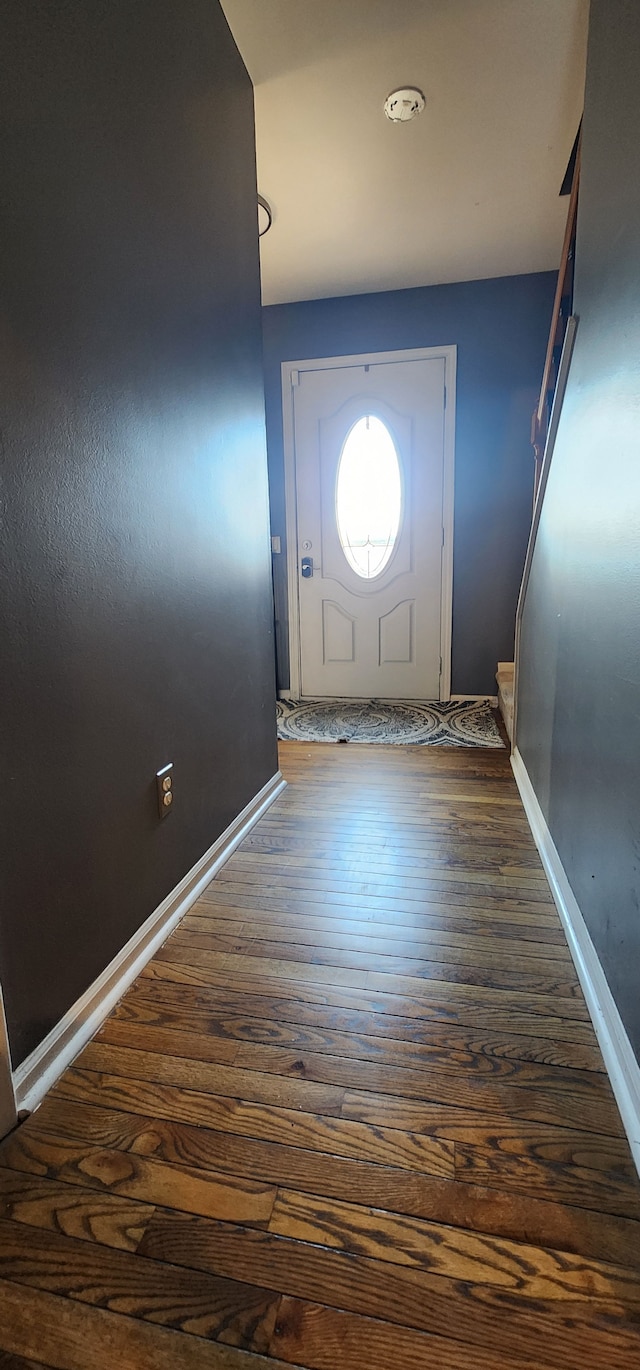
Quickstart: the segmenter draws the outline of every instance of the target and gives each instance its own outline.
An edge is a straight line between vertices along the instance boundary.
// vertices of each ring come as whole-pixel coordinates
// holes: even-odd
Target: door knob
[[[313,575],[313,558],[309,557],[303,557],[301,563],[301,573],[303,578],[311,578]]]

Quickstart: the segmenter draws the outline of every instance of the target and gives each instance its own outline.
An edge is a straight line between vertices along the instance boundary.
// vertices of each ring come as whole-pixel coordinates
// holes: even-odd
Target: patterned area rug
[[[301,701],[279,700],[277,704],[278,736],[280,740],[311,742],[345,742],[500,748],[504,746],[489,705],[485,702],[437,703],[339,700]]]

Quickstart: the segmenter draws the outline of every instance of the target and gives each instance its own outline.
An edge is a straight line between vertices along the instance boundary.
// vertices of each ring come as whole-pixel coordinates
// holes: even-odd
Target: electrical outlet
[[[174,798],[173,787],[173,763],[169,763],[156,773],[156,782],[159,816],[161,819],[166,817],[172,810]]]

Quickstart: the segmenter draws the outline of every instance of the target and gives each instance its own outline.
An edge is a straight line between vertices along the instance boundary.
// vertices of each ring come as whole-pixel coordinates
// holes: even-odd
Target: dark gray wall
[[[512,659],[515,609],[531,516],[533,461],[530,439],[531,416],[539,391],[555,286],[555,274],[548,273],[266,307],[263,313],[268,445],[273,533],[285,537],[281,379],[281,361],[449,344],[458,346],[452,690],[464,694],[494,693],[497,661]],[[289,684],[286,567],[285,554],[273,557],[279,684],[284,689]]]
[[[575,310],[580,319],[571,371],[544,505],[523,622],[517,741],[571,884],[590,931],[635,1050],[640,1054],[640,802],[640,99],[640,7],[635,0],[592,0],[577,242]]]
[[[256,216],[252,89],[216,0],[1,0],[0,19],[3,76],[0,129],[3,247],[0,256],[0,342],[2,361],[1,713],[2,725],[0,964],[14,1064],[32,1049],[275,770],[273,663]],[[175,765],[175,811],[163,823],[157,819],[153,783],[156,770],[170,759]]]

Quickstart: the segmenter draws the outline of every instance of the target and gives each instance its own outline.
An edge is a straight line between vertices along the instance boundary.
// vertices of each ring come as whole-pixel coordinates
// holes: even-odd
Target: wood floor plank
[[[346,1364],[353,1370],[369,1370],[373,1364],[384,1370],[414,1370],[417,1365],[423,1370],[540,1370],[542,1362],[528,1359],[506,1357],[495,1350],[487,1351],[454,1340],[420,1332],[405,1327],[391,1326],[387,1322],[284,1297],[271,1343],[274,1353],[294,1362],[303,1351],[307,1364],[315,1370],[334,1370],[337,1364]]]
[[[479,1030],[496,1030],[537,1037],[541,1032],[557,1041],[597,1045],[591,1022],[529,1012],[526,1008],[512,1007],[512,996],[503,996],[504,1002],[496,1004],[478,996],[456,998],[456,987],[451,987],[451,994],[445,1002],[412,994],[396,994],[386,991],[373,992],[350,986],[333,986],[298,980],[293,987],[290,980],[270,976],[267,982],[261,975],[217,969],[155,959],[141,973],[138,983],[159,982],[178,988],[186,985],[195,990],[231,989],[238,993],[265,994],[290,1001],[293,994],[302,1003],[327,1005],[379,1014],[413,1018],[419,1022],[435,1022],[475,1027]]]
[[[119,1195],[139,1199],[148,1204],[176,1207],[182,1211],[239,1222],[267,1225],[275,1198],[275,1188],[261,1182],[211,1172],[205,1175],[201,1170],[177,1164],[171,1166],[141,1154],[126,1153],[113,1149],[100,1148],[40,1132],[34,1122],[29,1129],[24,1127],[9,1137],[0,1154],[0,1164],[13,1169]]]
[[[630,1266],[640,1265],[640,1224],[627,1218],[561,1204],[536,1196],[510,1195],[476,1185],[324,1153],[320,1163],[316,1152],[254,1138],[208,1130],[205,1126],[117,1111],[98,1102],[101,1096],[98,1090],[83,1103],[57,1097],[46,1102],[38,1131],[88,1146],[124,1150],[191,1167],[247,1177],[313,1194],[350,1201],[355,1193],[367,1205],[466,1228],[476,1228],[494,1236],[529,1242]],[[163,1092],[156,1114],[174,1111]],[[33,1212],[34,1224],[49,1226],[50,1208],[44,1207],[44,1224],[39,1223],[39,1211]]]
[[[531,841],[530,833],[524,813],[515,809],[499,812],[488,804],[482,812],[477,808],[453,819],[436,805],[428,809],[415,805],[413,815],[406,815],[399,824],[392,815],[377,821],[354,816],[354,810],[348,815],[348,823],[335,816],[328,801],[323,809],[321,796],[315,800],[314,814],[308,813],[300,805],[297,814],[276,809],[266,814],[259,833],[267,839],[310,837],[313,842],[341,844],[348,836],[350,847],[374,844],[378,850],[406,850],[451,837],[461,839],[495,842],[511,841],[516,844]]]
[[[252,909],[249,917],[246,910],[237,910],[235,916],[231,909],[203,903],[194,905],[181,923],[182,929],[204,933],[219,931],[233,936],[253,934],[282,941],[283,929],[295,934],[295,940],[315,945],[343,946],[349,943],[359,950],[363,941],[367,949],[384,954],[386,944],[392,942],[403,955],[415,954],[418,958],[464,961],[464,953],[472,954],[472,964],[483,964],[482,958],[492,954],[496,966],[509,965],[511,957],[530,957],[543,970],[552,970],[551,962],[571,962],[567,945],[522,940],[521,929],[513,936],[500,936],[494,925],[483,934],[450,930],[446,932],[430,928],[407,929],[391,922],[346,920],[340,921],[323,917],[313,917]]]
[[[603,1076],[582,1072],[566,1072],[564,1089],[543,1085],[526,1088],[469,1074],[462,1077],[452,1064],[451,1070],[425,1070],[277,1046],[239,1043],[233,1068],[206,1064],[210,1058],[217,1059],[217,1038],[130,1023],[126,1025],[127,1047],[109,1044],[101,1035],[82,1054],[77,1064],[90,1069],[206,1090],[213,1094],[237,1093],[243,1078],[242,1095],[256,1100],[256,1088],[265,1103],[279,1103],[285,1091],[274,1083],[269,1097],[268,1075],[299,1081],[304,1086],[324,1084],[337,1090],[363,1090],[373,1093],[386,1093],[459,1107],[468,1107],[554,1125],[564,1125],[616,1137],[622,1135],[620,1119],[608,1081]],[[315,1107],[311,1112],[339,1111],[343,1099],[327,1108]]]
[[[398,1265],[298,1241],[263,1231],[241,1228],[158,1210],[143,1241],[142,1250],[155,1259],[176,1261],[191,1268],[202,1269],[240,1279],[258,1275],[265,1284],[293,1296],[374,1317],[384,1316],[389,1323],[451,1337],[452,1327],[459,1341],[507,1356],[516,1356],[525,1348],[529,1357],[537,1357],[552,1370],[583,1370],[585,1363],[609,1370],[628,1370],[640,1348],[640,1326],[627,1326],[622,1306],[615,1311],[608,1302],[604,1317],[596,1304],[536,1300],[519,1309],[512,1295],[502,1289],[453,1280],[415,1267]]]
[[[484,783],[496,785],[505,793],[518,794],[517,788],[511,790],[509,776],[474,766],[474,757],[466,757],[464,769],[447,773],[438,770],[438,763],[433,758],[411,757],[404,752],[398,771],[394,771],[393,758],[386,756],[372,774],[358,757],[355,771],[349,772],[348,755],[340,762],[339,771],[324,767],[317,752],[302,758],[298,765],[289,745],[280,747],[280,758],[285,760],[289,790],[304,783],[306,792],[322,807],[323,794],[330,794],[334,800],[352,801],[351,814],[354,824],[359,821],[361,813],[365,813],[366,791],[378,783],[381,792],[377,799],[403,799],[421,789],[427,776],[432,787],[449,780],[472,782],[479,792],[484,792]],[[276,802],[266,816],[268,823],[278,822],[285,811],[284,800],[288,797],[285,789],[278,798],[282,803]],[[522,808],[515,807],[508,817],[530,836]],[[333,807],[327,804],[321,816],[331,822]],[[298,815],[302,822],[306,816],[306,808],[299,807]],[[423,809],[418,809],[413,813],[419,820],[423,815]]]
[[[605,1155],[605,1168],[588,1164],[591,1159],[597,1161],[599,1157],[585,1148],[583,1159],[576,1155],[570,1166],[556,1159],[562,1154],[562,1147],[549,1147],[549,1158],[507,1154],[499,1148],[458,1142],[455,1149],[456,1177],[511,1193],[532,1195],[538,1193],[565,1203],[596,1207],[603,1212],[617,1213],[640,1221],[640,1191],[637,1184],[637,1173],[630,1156],[616,1168],[611,1164],[611,1158]],[[640,1226],[637,1242],[640,1250]]]
[[[329,933],[335,930],[342,936],[351,934],[402,941],[419,939],[428,946],[485,949],[495,941],[496,951],[519,949],[522,955],[540,956],[547,959],[566,960],[569,953],[562,931],[551,921],[536,923],[529,915],[510,916],[512,921],[503,921],[486,910],[474,910],[470,917],[469,910],[449,908],[446,912],[440,908],[434,913],[424,906],[419,914],[406,915],[402,922],[375,910],[361,909],[351,917],[349,909],[313,904],[292,912],[283,908],[279,900],[260,896],[235,905],[222,901],[198,900],[185,919],[183,926],[192,926],[196,918],[202,930],[204,924],[232,922],[264,927],[317,930]]]
[[[224,866],[216,878],[216,884],[230,889],[236,884],[261,887],[271,881],[287,892],[304,891],[314,893],[331,891],[363,898],[376,897],[389,898],[411,908],[412,904],[420,903],[422,896],[434,891],[441,895],[456,894],[480,896],[486,898],[502,893],[508,898],[525,900],[531,904],[552,907],[552,902],[547,885],[536,879],[473,871],[447,871],[442,869],[427,874],[418,881],[414,881],[368,877],[362,870],[359,878],[350,879],[346,876],[280,873],[267,866],[262,869],[256,864],[244,866],[237,863],[226,872]]]
[[[304,1052],[292,1052],[282,1048],[253,1045],[239,1048],[236,1061],[238,1067],[251,1063],[253,1069],[289,1074],[309,1080],[323,1081],[346,1088],[390,1093],[462,1107],[505,1113],[515,1117],[569,1126],[613,1136],[623,1136],[618,1112],[608,1082],[603,1081],[601,1093],[594,1085],[584,1088],[570,1087],[557,1098],[553,1090],[525,1089],[500,1083],[489,1083],[471,1076],[462,1079],[455,1073],[424,1072],[362,1061],[356,1064],[347,1058]],[[588,1076],[590,1082],[601,1077]]]
[[[119,1370],[186,1370],[285,1370],[285,1363],[271,1357],[267,1358],[163,1327],[153,1326],[137,1319],[86,1305],[68,1298],[0,1280],[0,1340],[5,1351],[31,1359],[45,1354],[55,1370],[101,1370],[117,1366]],[[291,1370],[291,1362],[286,1362],[286,1370]]]
[[[352,785],[347,781],[340,787],[326,775],[314,781],[303,782],[308,791],[303,815],[292,789],[283,792],[272,816],[274,822],[290,816],[308,821],[318,819],[331,823],[345,819],[356,829],[371,824],[382,824],[391,837],[407,827],[421,829],[433,819],[459,832],[467,824],[498,816],[503,820],[502,826],[515,826],[522,831],[522,810],[517,789],[511,789],[489,775],[481,777],[482,783],[477,785],[477,775],[460,784],[456,781],[434,780],[429,789],[425,789],[408,775],[405,786],[385,782],[385,795],[372,801],[364,793],[363,781]],[[372,777],[369,784],[376,785]]]
[[[415,974],[402,974],[389,969],[383,971],[320,963],[310,960],[278,959],[272,955],[259,956],[248,950],[242,953],[220,953],[194,947],[172,939],[157,953],[156,964],[161,961],[195,966],[204,971],[227,971],[260,977],[344,986],[349,988],[378,989],[382,992],[406,995],[423,995],[428,1002],[494,1004],[498,1009],[506,991],[513,1004],[531,1012],[584,1022],[588,1015],[582,998],[577,994],[570,998],[550,991],[537,993],[520,988],[468,983],[452,977],[448,980],[441,979],[442,968],[436,966],[437,975],[425,980]]]
[[[366,988],[370,972],[366,970],[295,961],[261,958],[246,954],[222,954],[176,945],[171,948],[172,958],[189,965],[196,961],[198,966],[225,971],[240,971],[266,977],[288,978],[293,981],[307,979],[314,983],[322,983],[360,988]]]
[[[292,1045],[287,1035],[292,1028],[308,1029],[311,1033],[336,1032],[406,1044],[410,1043],[454,1053],[461,1052],[490,1058],[485,1070],[493,1069],[493,1060],[525,1061],[603,1073],[602,1058],[596,1046],[558,1042],[550,1038],[482,1031],[475,1028],[325,1005],[308,1004],[298,999],[282,1000],[272,996],[211,989],[204,996],[190,986],[175,987],[168,983],[141,980],[120,1002],[113,1014],[110,1024],[132,1022],[246,1040],[263,1040],[263,1032],[268,1031],[273,1044]]]
[[[496,849],[485,849],[482,853],[456,850],[450,847],[445,854],[436,852],[433,848],[414,861],[395,862],[372,856],[366,862],[368,879],[380,884],[420,892],[433,878],[452,879],[475,882],[481,877],[483,883],[495,876],[505,878],[519,885],[548,893],[548,886],[537,854],[528,861],[526,855],[513,848],[497,853]],[[334,882],[361,878],[363,862],[361,857],[351,852],[334,853],[331,857],[317,857],[307,852],[303,854],[258,852],[244,849],[226,865],[227,875],[232,879],[244,878],[240,873],[257,871],[265,875],[266,882],[282,875],[324,880],[331,886]]]
[[[426,790],[416,786],[414,799],[422,801],[420,807],[415,806],[412,812],[401,800],[406,800],[406,794],[388,795],[388,805],[368,805],[359,798],[355,820],[350,805],[351,797],[345,787],[331,805],[331,816],[333,820],[345,817],[359,825],[382,822],[421,826],[423,821],[433,812],[443,821],[456,825],[480,816],[495,815],[497,810],[503,810],[506,821],[513,813],[521,823],[521,807],[517,792],[509,794],[501,792],[502,786],[493,786],[488,779],[474,794],[468,785],[464,790],[446,789],[445,784]],[[321,793],[309,794],[304,814],[310,819],[326,817],[325,798],[330,802],[329,793],[323,789]],[[277,809],[277,816],[300,813],[285,792]],[[392,801],[400,801],[400,806]]]
[[[93,1040],[76,1059],[74,1069],[85,1069],[194,1090],[278,1105],[282,1107],[300,1108],[339,1117],[344,1096],[343,1087],[298,1077],[284,1077],[275,1072],[238,1069],[209,1063],[205,1057],[183,1058],[165,1054],[115,1046]]]
[[[187,1270],[170,1262],[161,1263],[119,1250],[96,1247],[61,1234],[25,1228],[16,1223],[0,1220],[0,1278],[148,1322],[251,1351],[267,1353],[273,1333],[280,1295],[248,1283]]]
[[[481,1111],[359,1091],[346,1092],[342,1107],[337,1107],[333,1117],[368,1119],[379,1132],[403,1132],[449,1141],[463,1148],[468,1145],[500,1152],[506,1159],[521,1156],[538,1165],[598,1170],[602,1181],[610,1170],[615,1193],[624,1177],[633,1185],[633,1202],[638,1191],[627,1138],[616,1138],[543,1123],[532,1123],[497,1114],[488,1117]],[[63,1100],[69,1115],[69,1104],[100,1104],[125,1112],[148,1111],[156,1121],[162,1117],[208,1129],[219,1105],[217,1097],[185,1089],[86,1070],[69,1069],[38,1113],[38,1127]],[[225,1098],[223,1120],[234,1100]],[[59,1114],[58,1126],[64,1134],[64,1116]],[[430,1165],[439,1166],[440,1156],[436,1151],[436,1159],[430,1159]],[[104,1137],[100,1144],[119,1144]],[[392,1122],[392,1129],[385,1129],[385,1118]],[[444,1155],[444,1166],[448,1174],[448,1154]],[[121,1117],[118,1122],[122,1129],[126,1121]]]
[[[496,862],[502,864],[515,858],[515,864],[540,873],[543,868],[537,851],[526,838],[523,830],[522,837],[507,834],[480,842],[468,834],[449,831],[446,836],[422,835],[412,848],[416,853],[412,860],[411,848],[398,842],[381,844],[360,839],[368,858],[378,868],[386,866],[393,870],[402,858],[424,870],[424,857],[441,859],[465,857],[472,861],[477,859]],[[337,850],[342,855],[355,857],[361,854],[348,833],[331,845],[311,837],[303,842],[292,832],[288,841],[270,837],[262,828],[257,832],[249,834],[242,847],[243,854],[296,856],[301,860],[330,860]]]
[[[285,959],[327,966],[354,966],[356,970],[378,971],[390,975],[414,975],[422,980],[444,980],[451,984],[486,985],[494,989],[521,989],[537,995],[556,995],[580,1000],[581,990],[573,965],[568,970],[565,964],[550,963],[550,967],[542,966],[534,958],[522,959],[518,967],[500,964],[500,954],[496,951],[496,967],[483,966],[471,954],[459,962],[420,959],[409,952],[401,955],[387,943],[382,950],[360,951],[357,943],[351,950],[333,947],[331,939],[308,944],[290,940],[273,941],[255,935],[230,937],[216,929],[206,933],[196,932],[181,927],[171,940],[171,948],[194,948],[208,953],[259,956],[280,960]],[[480,958],[481,962],[492,959],[485,955]]]
[[[0,1218],[35,1227],[131,1252],[136,1252],[156,1206],[110,1193],[98,1193],[94,1190],[0,1166]]]
[[[269,1224],[270,1232],[400,1264],[416,1266],[457,1279],[516,1291],[521,1299],[574,1300],[610,1302],[640,1314],[640,1271],[512,1241],[378,1210],[321,1199],[291,1191],[279,1190]]]
[[[208,906],[218,909],[227,906],[233,908],[263,909],[286,912],[292,915],[321,914],[325,919],[332,918],[387,922],[392,921],[399,927],[421,928],[428,925],[427,919],[436,919],[447,928],[452,919],[464,920],[463,929],[481,931],[483,926],[498,924],[533,930],[537,938],[541,932],[547,932],[556,939],[562,940],[564,935],[555,912],[540,905],[528,905],[526,901],[472,896],[421,899],[418,907],[404,908],[399,901],[360,899],[328,891],[323,896],[307,898],[303,893],[287,894],[274,883],[266,887],[241,887],[231,891],[214,882],[199,896],[198,907],[201,911]]]
[[[300,1026],[256,1018],[203,1019],[197,1015],[186,1021],[179,1015],[162,1014],[159,1024],[150,1015],[113,1017],[97,1035],[96,1041],[125,1046],[136,1041],[153,1049],[153,1034],[156,1029],[167,1034],[165,1039],[177,1056],[191,1055],[204,1060],[209,1049],[217,1060],[219,1042],[235,1041],[236,1045],[235,1059],[251,1045],[317,1053],[415,1070],[453,1074],[458,1066],[468,1071],[470,1077],[495,1081],[516,1087],[579,1093],[587,1104],[592,1100],[611,1099],[610,1088],[601,1073],[510,1057],[454,1047],[450,1042],[444,1046],[396,1040],[360,1033]],[[205,1045],[200,1040],[203,1035],[208,1039]]]
[[[491,984],[491,971],[516,971],[508,980],[508,984],[528,984],[528,977],[535,984],[546,979],[552,993],[563,992],[558,981],[570,982],[571,992],[577,993],[576,971],[568,955],[545,956],[539,947],[539,955],[534,955],[531,947],[528,955],[522,956],[515,949],[470,945],[470,938],[462,948],[449,944],[439,945],[425,941],[409,941],[405,938],[376,937],[372,928],[365,934],[347,933],[302,927],[254,926],[251,922],[221,923],[191,915],[182,922],[180,939],[198,947],[227,951],[243,951],[249,941],[260,946],[271,942],[277,947],[291,943],[294,950],[304,944],[318,952],[326,948],[343,952],[351,951],[374,958],[389,956],[395,964],[403,963],[399,973],[420,974],[422,963],[442,962],[448,966],[460,966],[485,972],[483,984]],[[282,955],[282,951],[275,951],[274,955]],[[417,966],[410,966],[409,962],[417,962]]]
[[[558,1018],[582,1021],[588,1020],[587,1010],[583,1000],[577,995],[571,998],[551,993],[535,993],[509,988],[508,993],[515,1005],[526,1008],[533,1014],[556,1014]],[[468,1002],[484,1001],[482,995],[499,1010],[507,991],[488,986],[449,982],[441,982],[429,979],[426,994],[429,999],[448,1000],[456,995]],[[366,988],[379,989],[384,992],[416,994],[421,992],[420,977],[371,971],[367,974]],[[233,961],[231,957],[224,957],[225,963]]]
[[[373,767],[373,776],[384,775],[387,783],[382,791],[369,778],[369,783],[362,783],[367,773],[364,765],[360,772],[349,775],[348,769],[332,775],[330,769],[311,773],[309,768],[302,765],[296,771],[295,760],[292,756],[292,775],[307,776],[311,795],[321,798],[326,794],[331,795],[339,802],[352,803],[355,799],[356,816],[369,812],[386,812],[392,799],[397,798],[403,810],[409,808],[407,790],[399,773],[396,777],[384,766]],[[485,767],[481,772],[484,784],[480,787],[472,784],[479,771],[470,772],[464,767],[446,771],[437,769],[437,763],[430,763],[428,771],[420,772],[419,762],[413,769],[416,797],[427,798],[432,794],[451,803],[452,799],[482,805],[499,799],[519,809],[519,795],[512,776],[504,773],[495,774]],[[282,812],[295,804],[295,794],[289,789],[280,794],[274,812]],[[411,759],[407,758],[404,766],[411,765]]]
[[[508,1154],[528,1154],[555,1157],[559,1164],[578,1163],[576,1158],[589,1156],[594,1167],[599,1164],[596,1158],[601,1155],[603,1168],[628,1167],[631,1154],[627,1140],[622,1133],[615,1137],[569,1126],[565,1118],[561,1124],[550,1124],[518,1118],[506,1112],[502,1115],[474,1109],[470,1105],[448,1106],[417,1099],[357,1090],[345,1090],[342,1115],[419,1132],[423,1130],[433,1136],[444,1136],[458,1143],[492,1147],[499,1146]]]
[[[498,806],[505,811],[499,816],[505,820],[497,833],[498,842],[503,831],[518,830],[526,844],[522,807],[517,789],[507,795],[504,787],[485,777],[478,786],[476,777],[466,788],[465,797],[448,792],[446,781],[428,794],[408,777],[405,786],[394,786],[387,776],[383,780],[385,792],[381,803],[377,799],[370,802],[347,782],[339,787],[324,778],[315,786],[309,778],[302,782],[305,786],[305,807],[303,812],[298,802],[300,790],[296,795],[295,781],[283,792],[274,806],[264,830],[293,818],[297,825],[311,822],[336,828],[343,817],[346,821],[339,832],[342,840],[370,824],[382,826],[387,839],[392,842],[398,834],[418,834],[434,819],[455,837],[460,838],[467,823],[473,824],[487,815],[495,817]],[[528,848],[535,857],[537,853],[529,837]]]
[[[454,1179],[454,1147],[447,1140],[346,1120],[338,1116],[328,1116],[219,1096],[169,1088],[123,1077],[70,1069],[51,1099],[99,1102],[108,1108],[187,1122],[211,1129],[307,1149],[324,1154],[354,1158],[426,1174]],[[44,1126],[40,1114],[36,1125]]]
[[[368,878],[380,883],[420,890],[425,882],[434,878],[476,880],[480,874],[484,879],[502,876],[527,887],[549,889],[537,854],[532,853],[528,861],[525,854],[513,848],[509,852],[503,849],[499,854],[495,848],[472,853],[449,847],[445,853],[431,849],[415,861],[394,862],[373,856],[366,861]],[[306,851],[303,855],[262,852],[244,849],[227,863],[227,875],[236,880],[238,872],[257,870],[272,879],[274,875],[309,876],[316,880],[320,874],[328,883],[359,878],[362,874],[362,859],[355,854],[346,852],[318,858]]]
[[[394,885],[397,877],[419,882],[443,870],[508,871],[513,877],[520,872],[530,878],[539,877],[538,865],[533,865],[526,849],[513,840],[499,847],[488,839],[478,840],[474,834],[456,838],[453,834],[437,838],[422,836],[408,845],[391,846],[375,835],[371,838],[351,834],[342,838],[336,833],[323,837],[314,836],[311,828],[304,832],[294,828],[254,840],[254,845],[241,848],[243,857],[247,862],[246,870],[254,863],[268,864],[273,872],[263,883],[271,885],[279,870],[290,874],[329,872],[358,875],[365,869],[370,878],[378,876]],[[229,861],[226,874],[234,879],[240,878],[241,865],[235,866]],[[536,900],[536,912],[548,915],[550,911]],[[213,896],[216,886],[212,885],[198,897]]]
[[[465,903],[476,901],[483,905],[489,900],[489,907],[513,903],[536,915],[552,914],[553,910],[548,890],[538,881],[522,882],[506,876],[489,876],[471,872],[465,879],[458,873],[440,871],[431,876],[425,875],[418,885],[389,878],[385,881],[367,878],[366,864],[359,879],[281,875],[269,869],[244,868],[237,866],[219,871],[215,883],[215,892],[259,894],[262,890],[276,888],[289,898],[351,903],[356,900],[370,903],[374,906],[416,912],[422,903],[429,900]]]
[[[418,839],[405,832],[396,832],[392,837],[388,830],[379,842],[353,833],[351,829],[335,834],[338,849],[348,851],[358,850],[357,844],[365,846],[381,859],[391,859],[417,845],[422,849],[428,847],[440,852],[466,850],[471,853],[485,847],[507,852],[515,849],[524,853],[533,861],[539,861],[538,853],[531,843],[531,836],[525,817],[521,814],[517,828],[514,820],[508,825],[486,827],[477,823],[463,827],[452,828],[450,824],[432,822],[423,825]],[[330,855],[335,843],[328,845],[322,835],[323,820],[307,830],[308,844],[301,845],[299,834],[299,821],[290,822],[288,832],[282,829],[277,810],[265,814],[265,820],[256,831],[250,833],[243,845],[244,851],[279,851],[279,842],[303,854],[308,850],[311,855]],[[324,820],[326,824],[329,805]],[[302,820],[302,811],[297,817]]]

